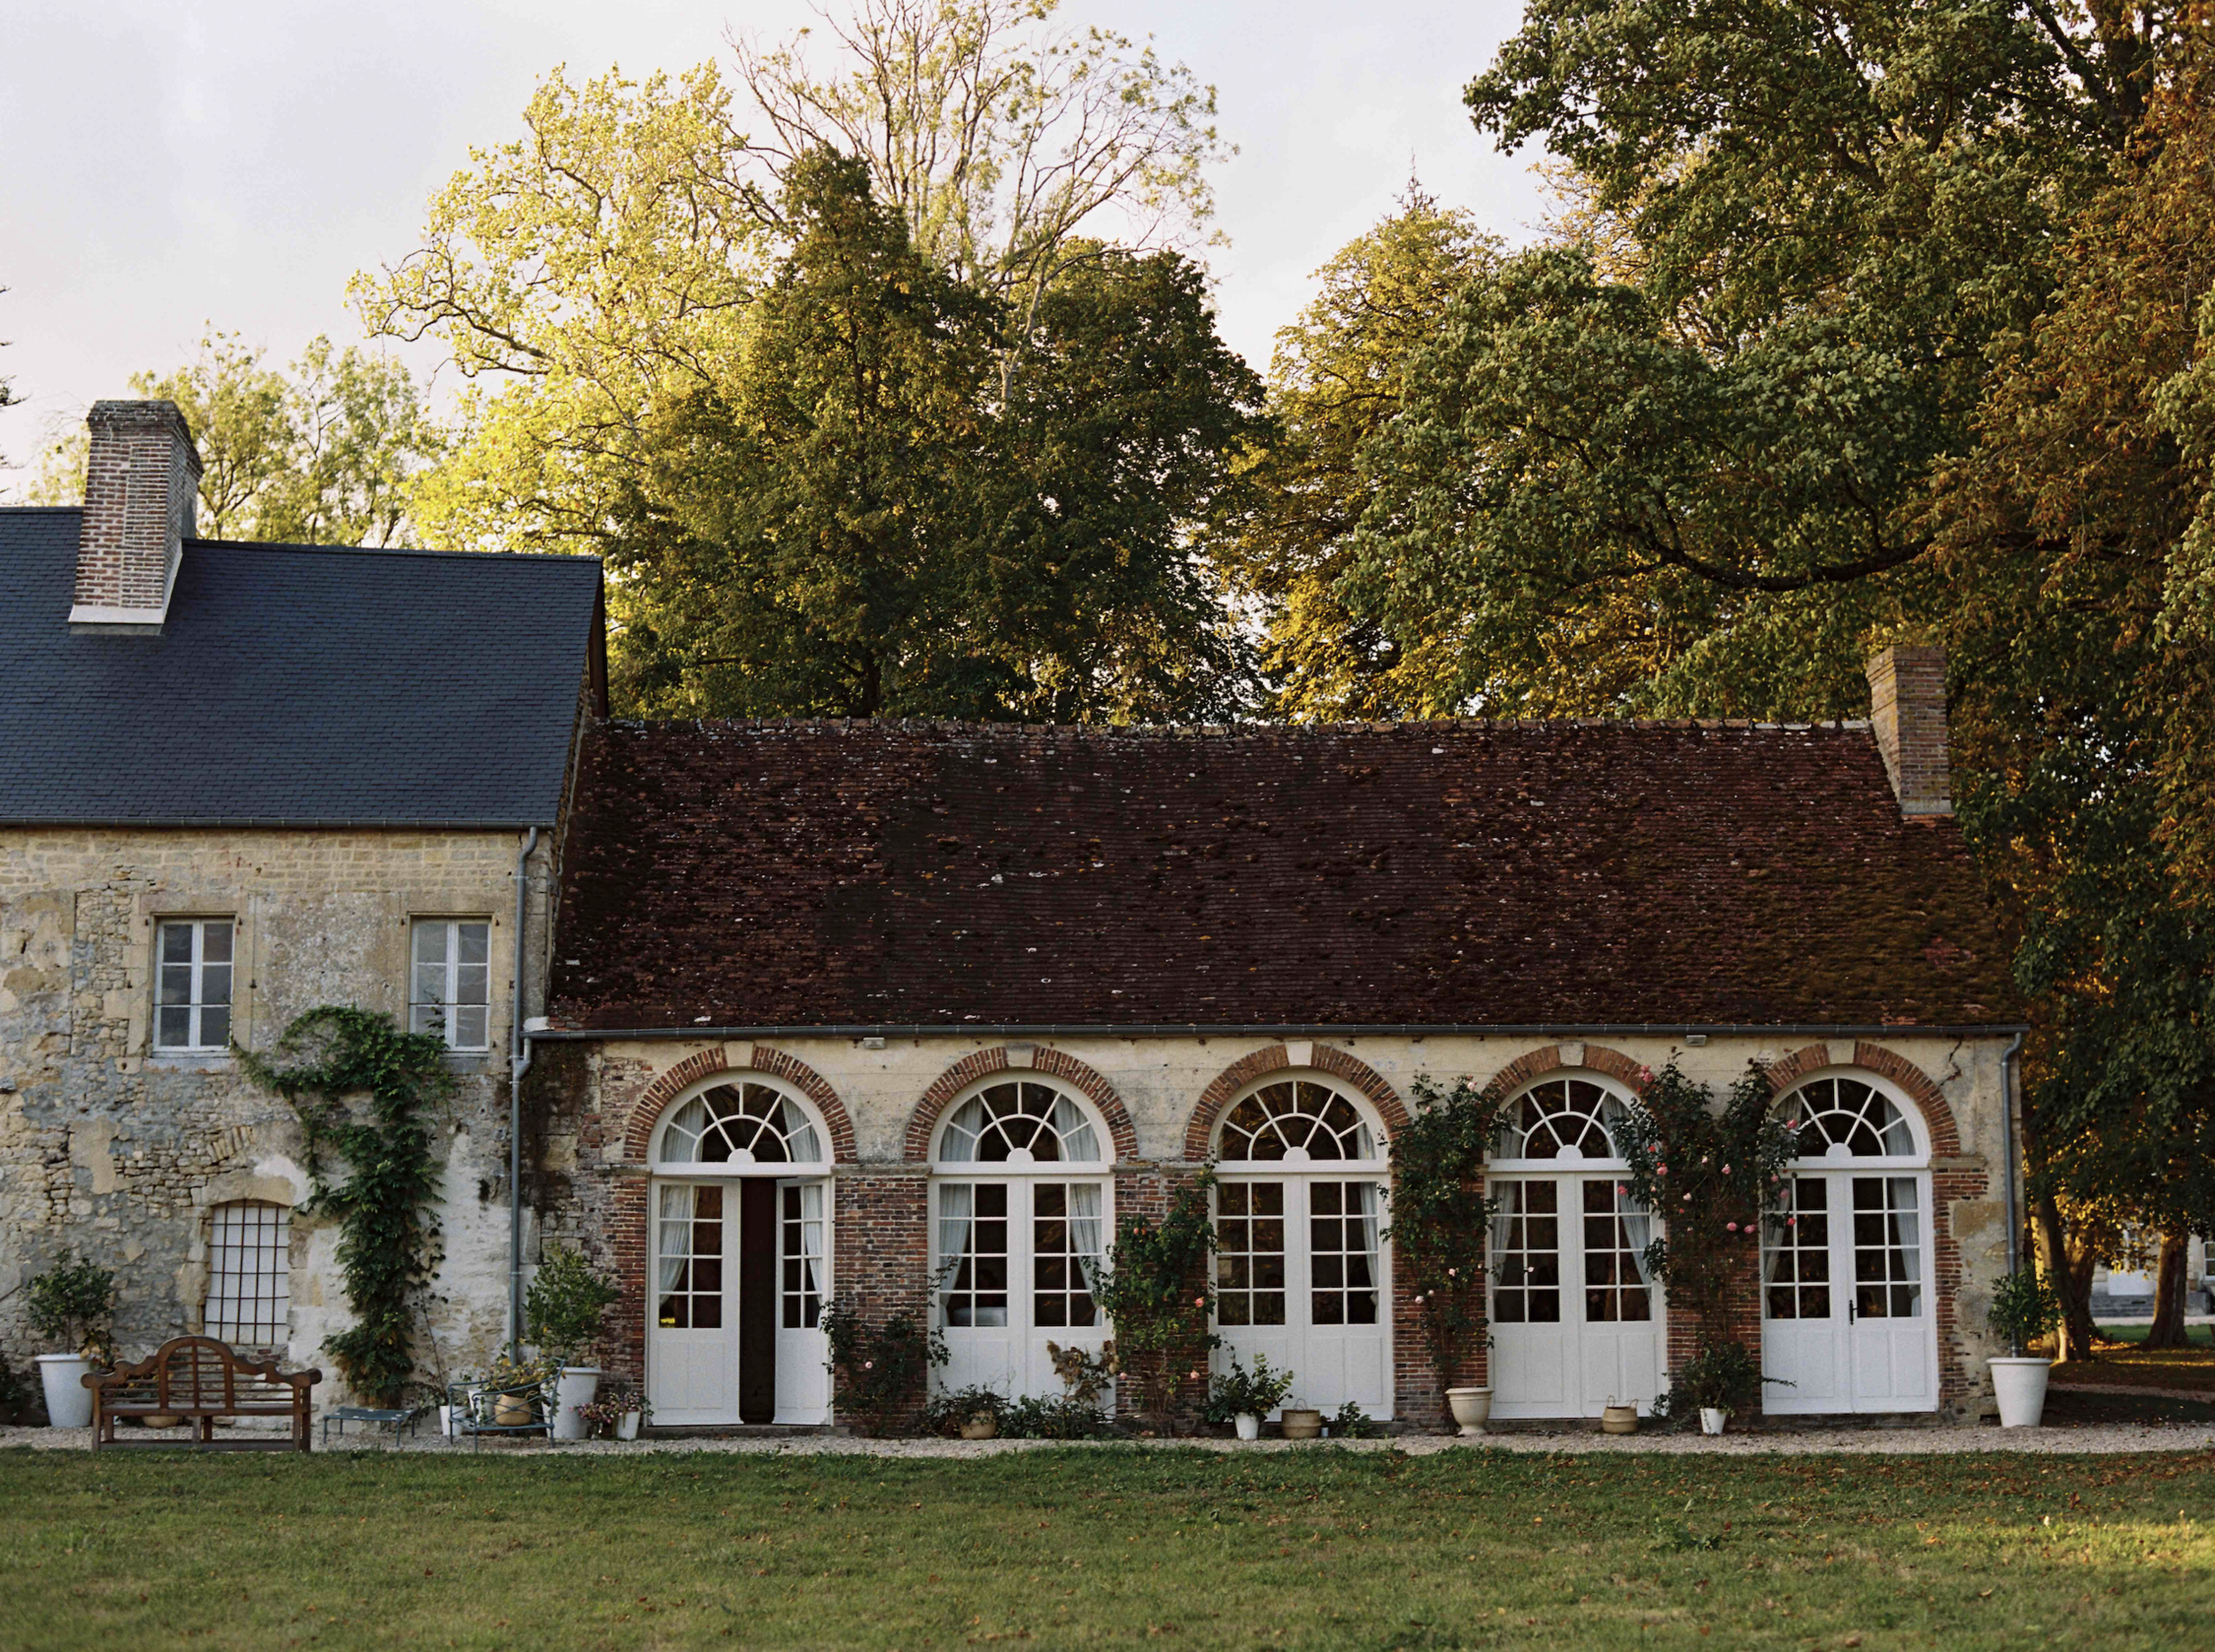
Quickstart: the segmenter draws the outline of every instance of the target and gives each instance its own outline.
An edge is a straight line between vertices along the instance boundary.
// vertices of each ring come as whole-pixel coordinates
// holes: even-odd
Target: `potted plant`
[[[1657,1415],[1682,1417],[1697,1409],[1703,1434],[1721,1435],[1728,1417],[1757,1403],[1764,1383],[1784,1381],[1762,1376],[1757,1358],[1736,1341],[1714,1341],[1706,1344],[1677,1371],[1672,1390],[1654,1403]]]
[[[634,1441],[644,1416],[650,1414],[651,1405],[633,1395],[629,1384],[619,1379],[576,1408],[588,1437]]]
[[[61,1344],[63,1350],[37,1355],[51,1427],[89,1427],[92,1415],[92,1395],[82,1378],[97,1365],[112,1364],[114,1352],[110,1327],[116,1295],[114,1274],[87,1260],[77,1261],[65,1250],[51,1268],[32,1279],[27,1290],[28,1316],[33,1332],[43,1341]]]
[[[1293,1372],[1271,1370],[1265,1355],[1257,1354],[1251,1372],[1240,1366],[1235,1355],[1230,1356],[1230,1370],[1214,1372],[1203,1415],[1212,1423],[1232,1423],[1241,1440],[1257,1439],[1261,1420],[1289,1392],[1294,1379]],[[1313,1414],[1319,1432],[1320,1412]]]
[[[620,1297],[619,1286],[594,1268],[579,1250],[552,1245],[535,1273],[525,1303],[525,1317],[531,1337],[556,1371],[553,1433],[556,1439],[580,1439],[587,1436],[579,1408],[593,1403],[601,1372],[597,1367],[581,1364],[582,1356],[601,1337],[605,1309]]]
[[[501,1429],[532,1427],[555,1402],[556,1365],[545,1359],[516,1360],[502,1356],[494,1359],[483,1386],[476,1392],[478,1423]]]
[[[1415,1112],[1390,1144],[1394,1179],[1390,1199],[1391,1222],[1383,1234],[1395,1246],[1395,1266],[1414,1288],[1412,1297],[1450,1413],[1461,1436],[1482,1434],[1494,1395],[1489,1385],[1456,1384],[1454,1377],[1470,1368],[1474,1352],[1490,1347],[1482,1285],[1492,1210],[1481,1191],[1485,1161],[1504,1109],[1496,1089],[1476,1090],[1465,1078],[1443,1091],[1426,1075],[1414,1082]]]
[[[1986,1318],[1992,1330],[2009,1344],[2013,1353],[1988,1361],[2003,1427],[2040,1426],[2052,1362],[2041,1356],[2026,1355],[2026,1347],[2052,1330],[2060,1318],[2060,1305],[2048,1283],[2032,1268],[2023,1268],[2002,1278],[1996,1288]]]
[[[1010,1408],[1009,1400],[988,1386],[978,1385],[941,1392],[930,1397],[925,1407],[924,1423],[931,1433],[969,1439],[990,1439],[1002,1433],[1001,1423]]]

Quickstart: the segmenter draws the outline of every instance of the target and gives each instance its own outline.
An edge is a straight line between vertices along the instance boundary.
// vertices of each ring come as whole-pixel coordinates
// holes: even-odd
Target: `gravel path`
[[[1442,1436],[1410,1436],[1340,1442],[1240,1441],[1209,1439],[1129,1442],[1146,1447],[1255,1452],[1312,1450],[1398,1451],[1414,1457],[1466,1451],[1668,1454],[1672,1454],[1923,1455],[1995,1451],[2069,1454],[2215,1450],[2215,1433],[2203,1424],[2146,1424],[2088,1425],[2004,1431],[1991,1426],[1771,1431],[1706,1438],[1691,1432],[1607,1436],[1584,1431],[1492,1435],[1473,1441]],[[957,1458],[983,1457],[1072,1444],[1075,1449],[1095,1448],[1105,1442],[970,1441],[929,1439],[885,1439],[820,1435],[776,1438],[680,1438],[626,1443],[600,1441],[551,1445],[540,1441],[486,1441],[480,1454],[618,1455],[648,1453]],[[91,1444],[89,1429],[65,1430],[0,1427],[0,1448],[84,1450]],[[400,1450],[466,1454],[469,1449],[428,1433],[399,1441]],[[346,1448],[369,1447],[358,1436]]]

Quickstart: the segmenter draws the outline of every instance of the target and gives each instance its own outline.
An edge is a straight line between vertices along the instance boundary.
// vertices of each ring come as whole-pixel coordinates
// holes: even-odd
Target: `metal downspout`
[[[510,1081],[509,1179],[510,1209],[509,1359],[519,1360],[523,1311],[522,1264],[522,1217],[520,1183],[520,1089],[532,1060],[530,1043],[524,1034],[526,964],[525,932],[528,884],[527,864],[540,840],[540,827],[532,826],[517,858],[515,933],[515,965],[510,1013]]]
[[[2009,1276],[2019,1270],[2019,1242],[2022,1225],[2017,1200],[2015,1115],[2017,1061],[2027,1035],[2018,1030],[2002,1054],[2001,1084],[2003,1109],[2003,1183],[2007,1213],[2007,1259]],[[2018,1357],[2024,1351],[2018,1345],[2012,1349]]]

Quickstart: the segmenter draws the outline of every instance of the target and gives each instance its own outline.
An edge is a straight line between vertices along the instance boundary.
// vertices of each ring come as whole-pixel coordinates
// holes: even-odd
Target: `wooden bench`
[[[127,1442],[119,1440],[115,1430],[120,1418],[175,1417],[191,1425],[190,1445],[202,1449],[311,1450],[309,1390],[322,1379],[320,1369],[283,1373],[276,1363],[245,1361],[220,1339],[190,1336],[170,1339],[148,1359],[108,1372],[87,1374],[82,1380],[94,1394],[93,1447],[120,1444],[152,1445],[183,1444],[156,1436]],[[234,1418],[290,1418],[290,1435],[214,1439],[216,1420]]]

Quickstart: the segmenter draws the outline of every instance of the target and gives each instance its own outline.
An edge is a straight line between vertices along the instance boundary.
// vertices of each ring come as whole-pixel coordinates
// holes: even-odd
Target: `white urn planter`
[[[563,1367],[556,1378],[556,1408],[552,1437],[560,1440],[581,1440],[587,1437],[588,1426],[585,1418],[579,1415],[579,1408],[593,1402],[601,1374],[599,1368]]]
[[[2040,1426],[2048,1384],[2051,1361],[2040,1357],[2005,1356],[1993,1358],[1989,1362],[2002,1428]]]
[[[1463,1437],[1478,1437],[1485,1433],[1493,1399],[1493,1391],[1489,1386],[1473,1387],[1449,1388],[1446,1392],[1446,1397],[1459,1434]]]
[[[1699,1411],[1702,1433],[1707,1436],[1721,1436],[1724,1432],[1729,1412],[1721,1408],[1701,1407]]]
[[[89,1427],[92,1418],[93,1395],[81,1379],[92,1369],[92,1360],[81,1353],[51,1353],[37,1355],[50,1424],[59,1429]]]
[[[1238,1439],[1246,1441],[1256,1440],[1259,1437],[1260,1420],[1257,1415],[1250,1413],[1239,1413],[1234,1415],[1234,1426]]]
[[[622,1414],[616,1425],[616,1439],[624,1441],[633,1441],[638,1438],[642,1420],[642,1412],[636,1410],[630,1410]]]

